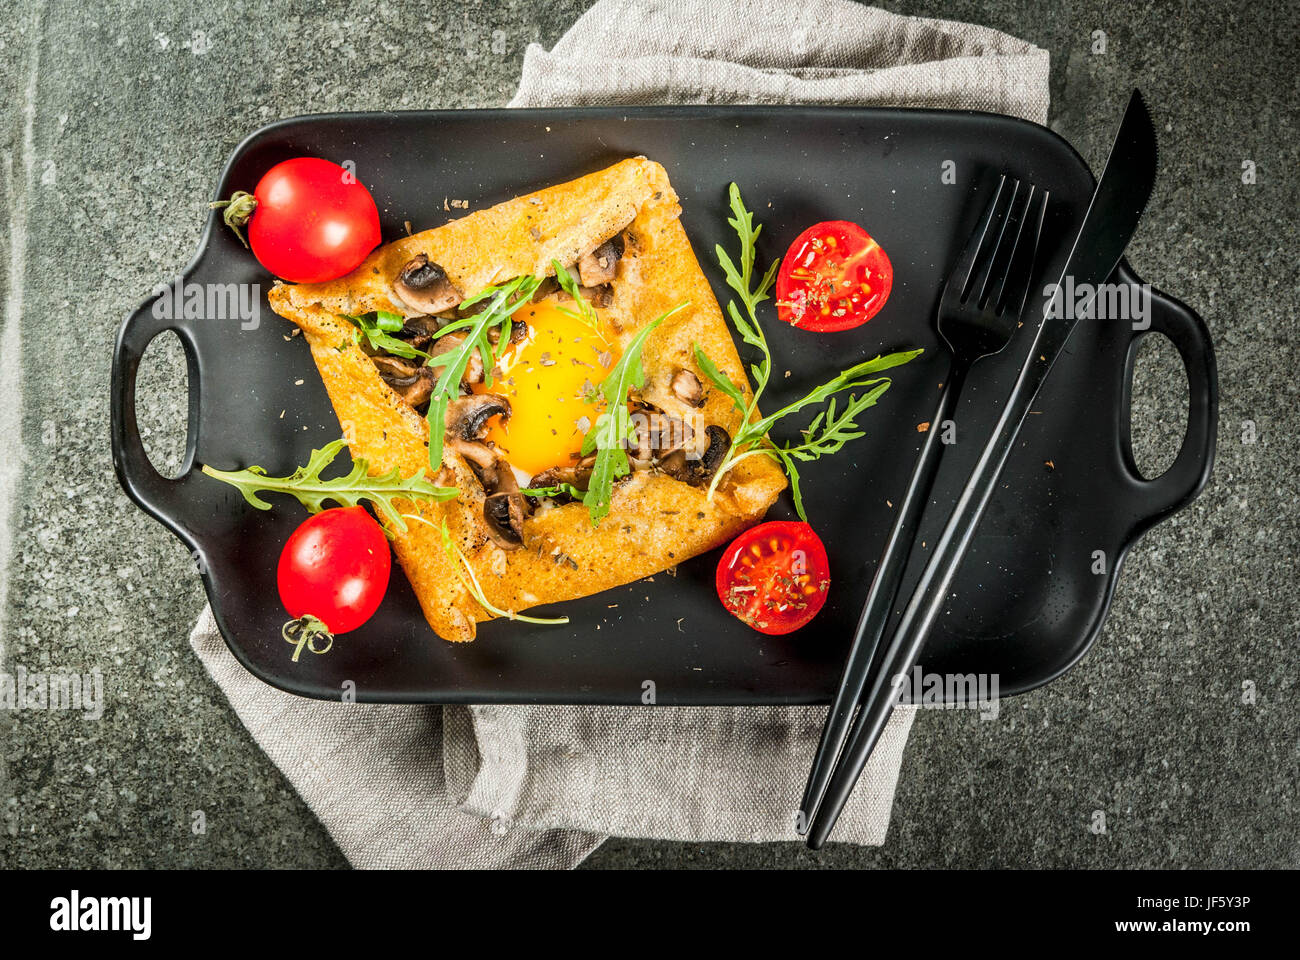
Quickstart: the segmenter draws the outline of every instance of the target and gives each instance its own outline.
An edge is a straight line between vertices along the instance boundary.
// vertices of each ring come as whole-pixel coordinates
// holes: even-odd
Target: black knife
[[[914,591],[876,673],[821,802],[808,827],[807,845],[816,850],[825,842],[898,701],[893,679],[912,670],[930,627],[942,609],[952,581],[993,492],[1019,430],[1041,387],[1097,288],[1112,274],[1135,230],[1151,192],[1157,168],[1157,144],[1153,125],[1140,91],[1134,90],[1080,229],[1055,288],[1057,295],[1047,300],[1036,337],[997,424],[970,477]],[[1062,292],[1069,277],[1086,294],[1075,305],[1064,305]]]

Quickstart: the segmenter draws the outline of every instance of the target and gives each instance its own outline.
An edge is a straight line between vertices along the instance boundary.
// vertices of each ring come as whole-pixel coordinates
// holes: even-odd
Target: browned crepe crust
[[[647,339],[642,355],[647,378],[643,398],[672,412],[683,409],[670,390],[671,377],[682,367],[698,373],[691,342],[695,341],[747,395],[749,387],[727,326],[680,223],[678,199],[661,165],[640,157],[499,205],[376,249],[352,274],[326,284],[275,287],[268,296],[273,309],[302,328],[353,455],[368,459],[372,474],[398,468],[404,477],[427,468],[428,429],[425,420],[394,393],[353,338],[353,325],[336,315],[385,310],[410,313],[392,295],[391,282],[406,262],[423,251],[467,294],[523,274],[550,274],[552,258],[568,264],[625,228],[629,243],[613,286],[613,303],[604,311],[625,344],[644,325],[686,299],[691,306],[664,321]],[[584,506],[574,503],[538,511],[524,523],[524,546],[509,552],[488,538],[480,483],[461,457],[445,446],[437,482],[460,487],[459,499],[442,503],[398,503],[403,512],[421,517],[395,536],[394,550],[434,631],[451,642],[473,640],[477,621],[492,619],[471,595],[444,549],[440,531],[443,520],[469,560],[489,602],[511,612],[588,595],[656,573],[721,544],[761,517],[786,485],[782,471],[766,456],[746,458],[723,479],[711,503],[704,491],[658,473],[637,470],[630,479],[616,483],[609,515],[594,529]],[[740,416],[722,392],[706,388],[701,419],[735,433]]]

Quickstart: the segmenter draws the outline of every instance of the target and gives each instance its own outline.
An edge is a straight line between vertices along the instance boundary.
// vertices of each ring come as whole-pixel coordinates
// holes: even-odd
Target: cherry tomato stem
[[[351,170],[321,158],[301,157],[280,162],[265,173],[252,194],[238,190],[230,199],[211,203],[211,208],[223,210],[223,219],[266,269],[282,279],[295,283],[318,283],[336,279],[353,271],[382,240],[377,206],[367,188],[358,181]]]
[[[291,660],[297,663],[304,647],[319,655],[327,653],[332,648],[334,638],[323,622],[311,615],[305,615],[296,619],[288,621],[282,628],[282,635],[286,641],[296,646]]]
[[[223,213],[223,221],[235,234],[248,250],[249,244],[244,231],[256,208],[257,202],[254,196],[246,191],[236,191],[229,200],[215,201],[209,204],[210,209],[221,209]]]
[[[295,661],[304,644],[319,654],[315,638],[345,633],[357,629],[375,613],[387,589],[391,568],[389,545],[381,527],[363,507],[332,508],[307,518],[287,540],[277,566],[277,585],[284,607],[299,625],[285,624],[285,639],[296,644]]]

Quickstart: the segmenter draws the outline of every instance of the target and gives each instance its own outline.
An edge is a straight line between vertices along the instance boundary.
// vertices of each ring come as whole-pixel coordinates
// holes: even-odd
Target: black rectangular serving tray
[[[886,249],[896,270],[892,296],[881,314],[857,330],[829,335],[796,330],[763,315],[777,370],[764,407],[771,410],[851,362],[893,349],[922,345],[927,354],[895,372],[893,386],[862,423],[869,435],[802,472],[809,519],[826,543],[834,581],[826,608],[810,626],[789,636],[760,636],[724,612],[712,584],[719,550],[683,563],[677,570],[536,613],[569,615],[569,626],[543,627],[501,620],[481,625],[477,642],[453,646],[433,634],[398,566],[379,614],[361,629],[338,638],[331,653],[291,662],[274,578],[279,549],[306,512],[282,496],[271,513],[255,511],[232,489],[199,473],[196,463],[231,469],[259,463],[275,475],[288,472],[341,432],[304,342],[264,302],[259,326],[245,331],[238,319],[159,320],[147,300],[121,326],[112,376],[112,442],[117,475],[130,497],[195,551],[218,626],[238,660],[264,681],[300,695],[337,700],[349,682],[362,702],[637,704],[650,680],[660,704],[792,704],[829,702],[896,503],[903,491],[946,366],[932,322],[945,276],[1002,172],[1051,191],[1039,284],[1057,276],[1095,184],[1084,162],[1066,142],[1045,128],[1001,116],[941,111],[781,107],[648,108],[451,111],[316,116],[286,120],[261,129],[238,146],[214,190],[214,198],[252,187],[272,164],[299,154],[350,162],[378,202],[386,241],[463,216],[448,201],[467,200],[471,211],[644,154],[664,164],[682,200],[684,226],[721,303],[729,298],[713,255],[714,244],[735,245],[726,221],[726,185],[735,180],[764,229],[758,247],[763,266],[780,257],[797,233],[819,219],[859,221]],[[1001,696],[1023,692],[1061,675],[1083,655],[1100,631],[1126,551],[1147,528],[1193,500],[1208,479],[1214,450],[1217,385],[1212,347],[1204,322],[1180,302],[1155,293],[1149,332],[1117,320],[1082,322],[1035,405],[921,662],[927,673],[998,673]],[[1159,479],[1143,479],[1129,444],[1130,389],[1137,342],[1152,330],[1170,338],[1182,356],[1191,390],[1187,433],[1174,465]],[[186,456],[178,479],[164,479],[147,461],[135,420],[135,377],[144,348],[163,330],[175,330],[188,356],[189,418]],[[1032,337],[1032,314],[1022,334],[1004,354],[979,363],[970,381],[933,496],[950,505],[997,415]],[[185,283],[273,283],[213,214]],[[768,519],[794,517],[787,493]],[[1138,282],[1124,263],[1112,280]],[[920,573],[915,553],[904,591]],[[933,543],[934,523],[919,538]]]

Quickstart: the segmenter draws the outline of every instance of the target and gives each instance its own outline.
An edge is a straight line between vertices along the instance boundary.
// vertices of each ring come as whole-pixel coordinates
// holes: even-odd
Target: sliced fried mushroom
[[[671,382],[671,388],[674,395],[679,399],[690,406],[698,408],[703,406],[703,391],[699,378],[692,372],[683,368],[676,373]]]
[[[500,548],[509,550],[518,548],[523,543],[523,523],[530,510],[530,504],[520,492],[511,467],[494,449],[479,441],[465,438],[451,432],[448,437],[448,447],[465,458],[483,486],[485,495],[483,515],[490,537]]]
[[[532,489],[541,489],[560,486],[562,484],[568,484],[576,487],[578,485],[575,467],[563,467],[551,468],[536,475],[530,480],[528,487]]]
[[[503,420],[508,419],[511,413],[511,405],[506,398],[490,393],[465,395],[453,401],[447,407],[445,422],[447,431],[450,435],[466,441],[483,440],[487,434],[487,422],[492,416],[501,415]]]
[[[574,467],[575,475],[574,485],[582,489],[586,490],[593,472],[597,456],[593,454],[581,459]]]
[[[628,456],[633,462],[633,466],[648,466],[654,456],[654,431],[650,424],[651,415],[643,409],[637,409],[632,414],[632,438],[623,442]]]
[[[416,316],[405,319],[401,335],[424,335],[432,337],[445,324],[445,320],[436,316]]]
[[[454,307],[463,300],[464,296],[449,279],[443,267],[429,260],[427,254],[421,253],[404,265],[394,283],[394,289],[400,299],[410,308],[425,314],[436,314]]]
[[[423,352],[427,352],[432,342],[432,337],[411,327],[404,326],[402,330],[396,333],[395,337],[410,345],[413,349],[418,350]]]
[[[475,440],[466,440],[454,433],[448,433],[446,440],[446,447],[463,457],[469,464],[486,490],[490,492],[495,491],[498,485],[498,474],[503,470],[508,471],[508,466],[495,450],[483,443]]]
[[[542,279],[532,296],[531,301],[535,303],[539,302],[549,296],[556,294],[561,289],[557,280],[554,276],[547,276]]]
[[[407,403],[413,407],[417,407],[428,401],[436,380],[434,373],[429,367],[418,366],[415,362],[399,358],[386,356],[376,356],[371,358],[385,383],[391,388]]]
[[[625,247],[624,238],[620,234],[599,245],[595,249],[581,257],[578,262],[579,277],[583,286],[594,287],[609,283],[615,276],[618,261],[624,252]]]
[[[375,355],[371,359],[385,381],[413,378],[417,375],[419,367],[417,361],[385,355]]]
[[[608,284],[594,286],[579,286],[579,293],[595,307],[603,309],[608,308],[612,303],[612,287]]]
[[[552,487],[567,484],[581,490],[587,490],[596,459],[595,455],[591,455],[571,465],[551,468],[536,475],[529,481],[529,487],[535,489]],[[573,499],[568,494],[562,493],[553,498],[561,501]]]
[[[690,466],[698,461],[689,461],[684,450],[678,449],[671,453],[657,464],[658,469],[663,473],[679,481],[690,483],[694,483],[691,472]]]
[[[631,417],[635,433],[635,439],[628,442],[628,455],[643,465],[666,456],[672,451],[686,446],[695,434],[690,425],[683,420],[668,415],[660,408],[644,401],[634,401]]]
[[[467,386],[478,383],[483,382],[483,364],[479,350],[476,348],[471,354],[461,380],[462,385]],[[464,342],[465,334],[461,333],[450,333],[436,339],[428,351],[431,357],[435,357],[445,353],[459,346]]]
[[[612,303],[612,287],[609,283],[597,286],[578,286],[579,294],[594,306],[603,309],[609,307]],[[566,302],[572,299],[568,292],[561,288],[553,292],[559,302]]]
[[[427,316],[411,317],[405,321],[401,330],[395,334],[395,337],[402,340],[418,350],[427,351],[433,341],[434,335],[441,325],[441,321],[437,317]]]
[[[684,449],[676,449],[658,462],[658,470],[674,478],[695,486],[700,486],[711,480],[714,473],[721,464],[731,445],[731,437],[725,429],[716,425],[708,425],[706,432],[709,441],[707,447],[698,458],[690,458]]]
[[[583,494],[588,488],[596,459],[595,455],[590,455],[568,466],[551,468],[538,474],[531,479],[528,486],[533,489],[541,489],[566,485]],[[566,489],[562,489],[547,498],[559,504],[573,503],[581,499]],[[542,498],[529,495],[530,504],[535,504]]]
[[[516,549],[523,544],[523,524],[527,514],[528,505],[524,496],[516,490],[511,492],[502,491],[491,494],[484,501],[483,515],[491,538],[496,544],[504,549]]]
[[[681,419],[665,416],[666,426],[660,432],[660,441],[656,449],[656,456],[661,458],[676,449],[680,449],[689,446],[694,438],[695,432],[689,423]]]
[[[730,434],[723,428],[717,425],[709,425],[706,430],[709,444],[699,461],[707,476],[711,476],[721,464],[729,450],[732,442]]]
[[[513,344],[519,343],[526,337],[528,330],[528,324],[522,320],[512,320],[508,343]],[[500,328],[493,326],[486,331],[488,339],[494,348],[499,344],[500,336]]]

